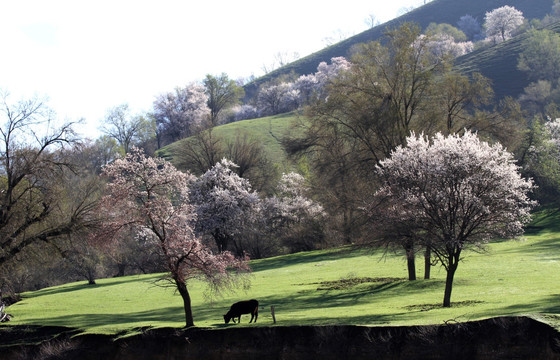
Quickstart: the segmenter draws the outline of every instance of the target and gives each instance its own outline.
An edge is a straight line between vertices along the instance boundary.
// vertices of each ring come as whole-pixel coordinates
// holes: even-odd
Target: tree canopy
[[[134,149],[125,158],[117,160],[105,168],[104,173],[110,180],[101,208],[107,219],[96,236],[107,241],[113,241],[120,232],[131,230],[136,237],[143,236],[158,245],[162,261],[183,300],[187,327],[194,325],[190,296],[187,285],[188,280],[197,277],[206,281],[214,289],[218,290],[231,284],[237,271],[245,271],[249,269],[245,259],[237,259],[230,253],[225,251],[215,254],[196,236],[193,227],[196,217],[195,207],[189,201],[189,175],[176,170],[170,163],[162,159],[146,157],[139,149]]]
[[[482,141],[473,133],[467,132],[461,136],[455,135],[444,136],[440,132],[432,138],[413,135],[407,138],[406,146],[399,146],[388,159],[382,160],[376,170],[382,179],[382,186],[376,194],[376,201],[384,204],[378,219],[373,221],[378,228],[388,230],[387,237],[391,232],[398,242],[412,238],[430,248],[447,272],[447,278],[443,306],[450,306],[453,278],[463,251],[471,246],[479,247],[489,240],[500,237],[517,236],[523,233],[523,227],[530,219],[529,211],[535,204],[527,196],[533,185],[531,181],[522,178],[511,154],[499,144],[491,145]]]

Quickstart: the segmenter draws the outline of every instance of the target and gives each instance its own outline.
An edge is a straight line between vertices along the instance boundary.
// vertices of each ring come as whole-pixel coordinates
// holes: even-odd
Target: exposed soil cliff
[[[409,359],[560,359],[560,335],[554,328],[526,317],[504,317],[472,322],[430,326],[400,327],[330,326],[272,327],[231,327],[223,329],[208,329],[196,328],[185,330],[171,328],[148,330],[139,335],[121,338],[103,335],[77,335],[76,330],[53,327],[0,327],[0,359],[229,359]]]

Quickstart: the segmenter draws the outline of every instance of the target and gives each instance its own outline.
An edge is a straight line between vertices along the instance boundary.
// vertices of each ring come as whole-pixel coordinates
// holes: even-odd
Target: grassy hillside
[[[264,146],[268,159],[282,168],[290,167],[285,162],[285,153],[280,143],[281,138],[289,131],[291,125],[296,119],[298,115],[295,113],[287,113],[263,118],[240,121],[219,126],[214,129],[214,134],[226,141],[234,139],[236,136],[246,134],[249,138],[259,140]],[[167,146],[158,151],[158,155],[172,161],[178,149],[184,141],[191,141],[187,138],[174,143]]]
[[[464,73],[469,73],[475,71],[481,73],[492,81],[497,98],[502,98],[506,96],[517,97],[529,83],[526,74],[517,69],[517,64],[519,55],[523,50],[529,34],[524,33],[507,41],[488,48],[478,50],[457,59],[456,63],[456,67]],[[560,23],[556,23],[546,27],[551,30],[560,33]]]
[[[560,237],[557,212],[540,215],[523,239],[493,242],[484,253],[468,252],[457,270],[451,308],[441,308],[446,273],[441,267],[434,268],[432,280],[406,281],[406,263],[401,255],[380,251],[370,252],[345,248],[310,252],[253,261],[252,285],[250,289],[227,294],[222,298],[211,301],[204,297],[204,287],[196,281],[189,284],[193,299],[195,323],[203,327],[248,326],[248,316],[243,316],[241,325],[224,325],[222,317],[230,304],[241,299],[257,298],[263,307],[256,326],[273,326],[269,306],[275,305],[277,325],[361,324],[374,326],[389,325],[439,324],[449,321],[466,321],[505,315],[529,314],[539,319],[557,324],[560,312],[560,286],[557,275],[560,271]],[[11,324],[51,325],[77,327],[87,332],[104,333],[129,332],[138,327],[182,327],[184,322],[181,298],[173,289],[159,286],[159,275],[144,275],[99,280],[97,285],[89,286],[84,283],[74,283],[23,294],[23,300],[8,309],[15,317]]]
[[[294,73],[299,75],[313,73],[315,72],[318,64],[323,61],[329,62],[332,57],[342,56],[348,57],[350,49],[356,44],[379,40],[387,27],[395,28],[404,22],[416,22],[423,28],[427,27],[431,22],[442,23],[448,23],[455,26],[461,16],[469,14],[478,19],[482,24],[486,12],[505,5],[513,6],[522,12],[527,19],[542,18],[551,11],[553,0],[473,0],[469,1],[455,0],[433,0],[425,5],[390,21],[358,34],[338,43],[314,53],[269,73],[245,86],[247,98],[251,98],[261,84],[284,74]]]

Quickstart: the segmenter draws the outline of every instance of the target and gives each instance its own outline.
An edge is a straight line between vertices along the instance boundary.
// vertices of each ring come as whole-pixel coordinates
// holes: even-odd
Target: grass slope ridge
[[[415,22],[425,29],[431,22],[440,23],[448,23],[455,26],[461,16],[469,14],[476,18],[482,25],[486,12],[505,5],[510,5],[523,12],[524,17],[529,19],[536,18],[541,18],[551,11],[553,0],[472,0],[468,1],[456,0],[434,0],[414,10],[399,17],[358,34],[282,67],[246,85],[245,89],[247,98],[254,96],[259,86],[264,83],[282,75],[293,73],[300,75],[314,73],[319,63],[323,61],[330,62],[330,58],[341,56],[348,57],[351,49],[356,44],[379,40],[383,35],[386,28],[395,28],[405,22]]]
[[[396,254],[344,248],[301,253],[253,261],[252,287],[247,291],[242,290],[211,301],[204,297],[204,285],[195,281],[189,283],[196,326],[220,329],[235,326],[273,326],[269,306],[275,305],[277,326],[355,325],[382,326],[425,325],[479,320],[493,317],[529,315],[557,326],[560,312],[560,284],[554,275],[560,272],[560,233],[546,224],[558,222],[558,212],[541,213],[524,239],[492,242],[484,253],[467,252],[457,272],[453,291],[451,308],[441,307],[445,282],[445,271],[440,267],[433,268],[431,280],[406,281],[406,264],[400,253]],[[117,334],[141,328],[183,327],[184,315],[180,296],[171,288],[161,286],[159,274],[98,280],[96,286],[74,283],[23,294],[23,300],[11,306],[8,311],[15,316],[10,325],[34,325],[75,327],[87,333]],[[247,316],[242,317],[241,325],[224,325],[222,316],[233,302],[252,298],[258,299],[261,307],[258,323],[249,325]]]
[[[292,123],[299,116],[295,113],[287,113],[278,115],[254,119],[240,121],[218,126],[214,128],[213,135],[227,142],[235,139],[236,136],[241,136],[245,135],[250,139],[255,139],[261,142],[266,152],[267,159],[276,164],[283,169],[290,167],[285,163],[286,155],[280,142],[281,138],[288,132]],[[187,141],[191,141],[189,137],[178,141],[158,150],[157,155],[171,161],[175,158],[182,144]]]
[[[509,40],[488,48],[481,49],[470,53],[457,59],[455,67],[463,73],[468,74],[476,71],[487,77],[492,81],[494,90],[497,98],[499,99],[509,96],[516,98],[530,82],[525,73],[517,69],[519,54],[524,50],[530,33],[524,33]],[[548,26],[545,28],[560,34],[560,22]]]

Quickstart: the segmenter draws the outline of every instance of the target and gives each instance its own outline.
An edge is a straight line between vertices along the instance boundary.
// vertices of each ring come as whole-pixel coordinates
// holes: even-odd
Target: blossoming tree
[[[158,245],[160,256],[172,280],[183,300],[187,327],[194,326],[190,296],[187,285],[189,279],[196,277],[203,279],[215,290],[230,286],[235,282],[237,272],[249,270],[245,259],[236,259],[230,252],[212,253],[195,235],[191,225],[195,217],[194,207],[190,204],[188,183],[190,176],[177,170],[168,161],[147,157],[139,150],[134,148],[126,157],[115,161],[104,168],[104,175],[109,178],[106,193],[101,203],[101,208],[108,220],[96,236],[109,241],[117,241],[121,233],[132,230],[137,236],[150,239]]]
[[[251,226],[253,219],[257,216],[259,208],[259,195],[253,191],[248,180],[240,177],[233,171],[238,165],[224,158],[197,179],[192,179],[190,187],[190,195],[192,202],[196,207],[197,220],[196,229],[199,234],[210,236],[215,241],[218,252],[227,251],[232,244],[238,253],[242,254],[243,250],[238,240],[245,228]]]
[[[428,246],[447,272],[443,306],[449,308],[454,276],[463,250],[469,247],[479,247],[492,238],[516,236],[523,232],[523,227],[530,219],[529,211],[535,204],[526,196],[533,186],[532,181],[523,179],[520,175],[511,154],[499,144],[493,145],[480,141],[476,134],[467,131],[463,136],[453,135],[446,137],[439,133],[429,141],[426,137],[413,135],[407,138],[407,147],[399,147],[377,168],[384,185],[377,193],[378,200],[384,200],[387,221],[379,225],[396,227],[400,224],[402,238],[413,237]]]
[[[511,6],[505,5],[505,6],[498,8],[486,13],[484,26],[486,29],[486,33],[487,37],[497,43],[505,41],[511,38],[512,34],[518,27],[522,25],[524,20],[523,13]]]

